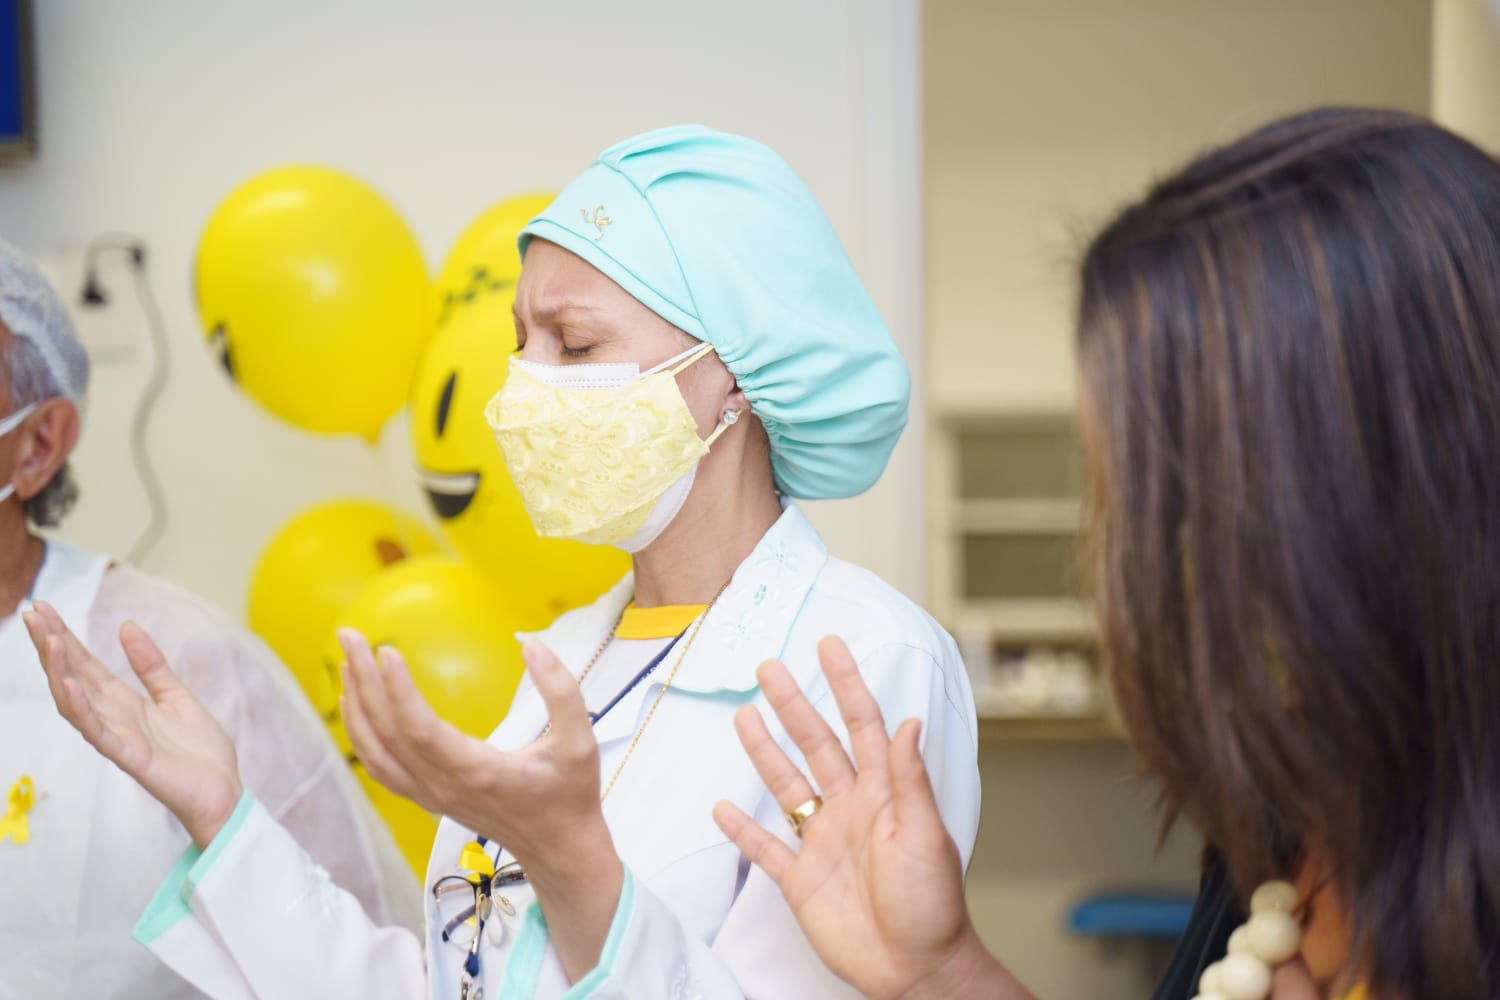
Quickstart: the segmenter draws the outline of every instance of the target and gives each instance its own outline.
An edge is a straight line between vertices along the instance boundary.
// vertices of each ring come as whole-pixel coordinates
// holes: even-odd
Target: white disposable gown
[[[184,1000],[202,995],[131,937],[134,925],[190,840],[172,814],[88,745],[58,713],[18,612],[0,621],[0,798],[25,774],[35,786],[26,844],[0,839],[0,1000]],[[117,675],[139,688],[117,639],[122,622],[134,619],[158,642],[172,668],[234,738],[244,786],[378,922],[420,925],[419,886],[290,673],[263,644],[222,618],[204,602],[168,583],[53,540],[49,545],[31,596],[55,605],[65,621]]]

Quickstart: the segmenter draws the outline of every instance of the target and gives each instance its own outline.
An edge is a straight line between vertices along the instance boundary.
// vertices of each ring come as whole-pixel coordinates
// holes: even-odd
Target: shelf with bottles
[[[1089,741],[1119,740],[1124,732],[1113,708],[1106,681],[1101,672],[1091,628],[1061,629],[1048,633],[1034,633],[1030,640],[998,639],[985,621],[970,621],[958,636],[973,690],[981,734],[986,739]]]
[[[942,415],[933,423],[931,526],[934,607],[958,638],[968,664],[983,735],[988,739],[1033,740],[1115,740],[1122,734],[1098,670],[1093,614],[1082,594],[1079,549],[1083,463],[1072,415],[1061,411],[988,414],[968,411]]]

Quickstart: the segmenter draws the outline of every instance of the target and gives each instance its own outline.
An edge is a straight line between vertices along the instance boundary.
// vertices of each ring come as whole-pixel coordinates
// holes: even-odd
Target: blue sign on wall
[[[0,147],[24,142],[28,135],[27,78],[26,50],[29,40],[22,31],[30,26],[25,23],[22,5],[26,0],[0,0]]]

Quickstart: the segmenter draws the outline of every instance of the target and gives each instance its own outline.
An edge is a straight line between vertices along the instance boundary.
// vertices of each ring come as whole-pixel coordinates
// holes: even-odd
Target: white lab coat
[[[0,842],[0,1000],[188,998],[201,994],[131,938],[133,924],[190,839],[174,818],[132,780],[98,755],[57,712],[19,613],[0,620],[0,798],[22,774],[33,778],[37,800],[28,815],[28,843]],[[135,619],[160,643],[169,661],[235,740],[243,779],[260,801],[382,919],[420,922],[410,902],[418,887],[321,724],[283,666],[264,646],[176,587],[124,566],[110,569],[109,559],[50,541],[31,595],[49,602],[111,670],[139,688],[116,637],[124,620]]]
[[[793,844],[782,815],[737,741],[731,716],[742,703],[760,704],[775,737],[800,764],[801,758],[764,704],[753,674],[764,658],[781,657],[821,713],[842,733],[842,723],[816,658],[816,642],[830,633],[846,638],[892,729],[905,717],[923,719],[923,753],[945,821],[967,864],[980,814],[975,712],[965,673],[952,641],[926,614],[872,575],[831,557],[797,506],[789,504],[704,620],[703,628],[603,809],[616,847],[627,867],[626,887],[598,969],[570,989],[534,902],[487,934],[482,952],[484,997],[812,997],[856,995],[821,965],[773,883],[744,859],[711,820],[713,802],[727,797]],[[247,799],[206,855],[162,890],[173,905],[159,914],[152,949],[216,996],[286,1000],[355,996],[372,999],[457,998],[461,950],[441,941],[429,907],[427,941],[374,927],[352,899],[327,884],[263,807]],[[629,576],[593,605],[567,614],[539,637],[576,673],[582,669],[634,592]],[[666,677],[663,668],[597,725],[603,781],[609,781]],[[525,681],[491,743],[509,750],[533,741],[545,724],[545,709],[533,687]],[[451,871],[471,833],[444,819],[428,867],[428,885]]]

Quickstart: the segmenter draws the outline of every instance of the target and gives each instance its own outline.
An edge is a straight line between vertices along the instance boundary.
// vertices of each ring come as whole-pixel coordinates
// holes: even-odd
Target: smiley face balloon
[[[374,441],[383,425],[405,400],[413,367],[433,327],[432,293],[419,245],[399,215],[377,192],[353,178],[319,166],[289,166],[266,171],[236,188],[216,208],[201,234],[195,265],[196,305],[204,333],[233,381],[266,410],[303,429],[326,434],[354,433]]]
[[[541,628],[563,611],[590,602],[616,582],[629,568],[629,557],[617,549],[538,537],[506,469],[482,411],[504,382],[515,340],[512,314],[513,279],[494,278],[518,272],[519,259],[514,250],[515,234],[532,217],[529,211],[500,212],[496,209],[483,215],[475,227],[503,218],[514,229],[507,240],[489,239],[488,246],[508,249],[518,266],[510,272],[508,259],[498,259],[464,294],[449,302],[446,317],[418,364],[409,405],[411,443],[422,485],[446,537],[457,550],[521,601],[526,628]],[[459,247],[478,242],[466,234]],[[457,265],[451,273],[465,273]]]

